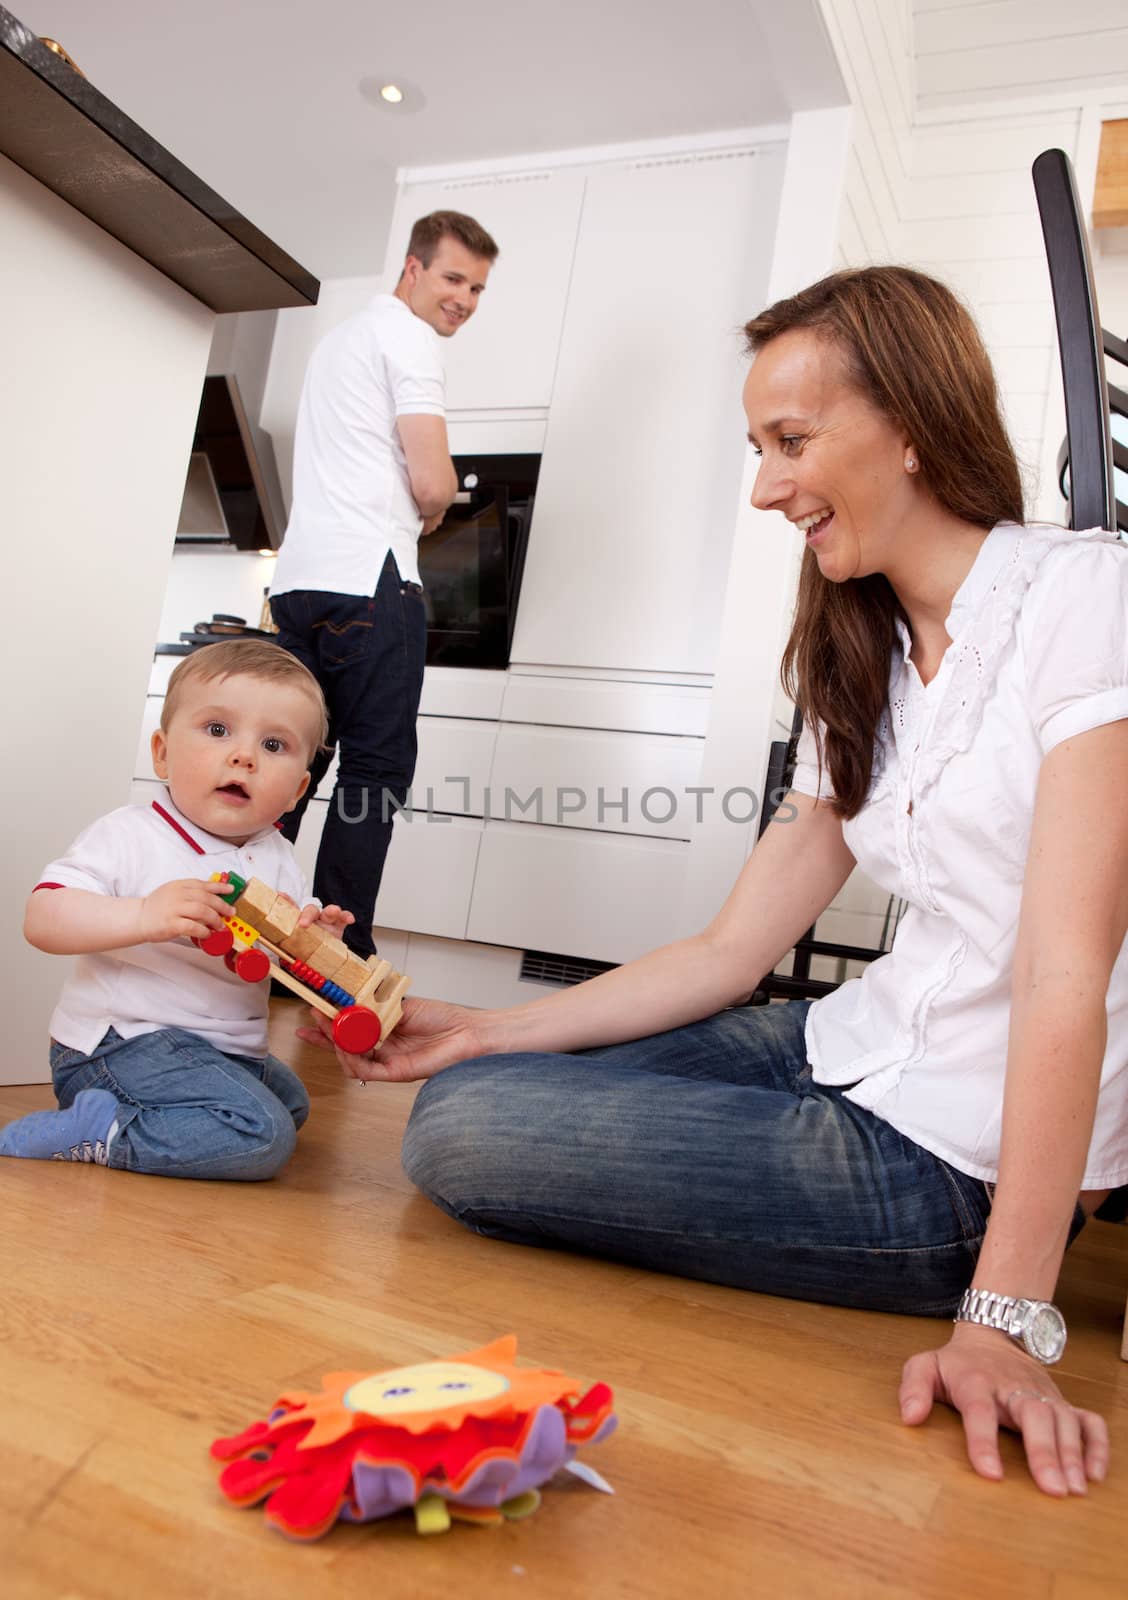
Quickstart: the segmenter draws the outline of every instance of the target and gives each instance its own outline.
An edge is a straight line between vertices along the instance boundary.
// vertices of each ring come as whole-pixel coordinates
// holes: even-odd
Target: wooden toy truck
[[[222,957],[229,969],[246,982],[259,982],[272,976],[333,1020],[332,1033],[335,1043],[352,1054],[365,1054],[391,1033],[402,1016],[402,997],[412,981],[375,955],[363,961],[340,940],[318,927],[298,928],[299,907],[258,879],[244,880],[236,873],[215,873],[210,880],[230,885],[224,899],[233,907],[224,927],[193,943],[208,954]]]

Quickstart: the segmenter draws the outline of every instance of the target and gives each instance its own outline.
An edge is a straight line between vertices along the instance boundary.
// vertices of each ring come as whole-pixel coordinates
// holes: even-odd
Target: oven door
[[[438,530],[419,541],[418,554],[427,618],[427,664],[501,669],[507,665],[511,631],[509,570],[510,520],[507,491],[503,487],[458,496]]]

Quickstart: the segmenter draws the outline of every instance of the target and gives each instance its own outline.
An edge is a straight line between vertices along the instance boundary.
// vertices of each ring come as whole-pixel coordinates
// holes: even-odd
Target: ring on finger
[[[1054,1405],[1054,1397],[1042,1394],[1036,1391],[1017,1388],[1009,1393],[1004,1403],[1009,1409],[1014,1398],[1032,1398],[1044,1404]]]

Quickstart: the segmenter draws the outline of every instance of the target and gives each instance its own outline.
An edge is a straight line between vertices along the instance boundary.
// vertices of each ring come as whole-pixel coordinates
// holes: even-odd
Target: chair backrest
[[[1042,225],[1056,317],[1066,412],[1070,527],[1077,529],[1101,526],[1111,531],[1117,528],[1108,391],[1104,359],[1105,343],[1099,315],[1087,237],[1082,221],[1071,162],[1062,150],[1050,149],[1037,157],[1031,171]]]

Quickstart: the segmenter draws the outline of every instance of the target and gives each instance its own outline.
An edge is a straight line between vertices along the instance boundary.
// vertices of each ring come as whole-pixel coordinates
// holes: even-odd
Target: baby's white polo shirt
[[[261,1058],[267,1054],[268,983],[246,983],[228,970],[221,958],[209,956],[185,939],[78,956],[51,1019],[50,1034],[57,1043],[90,1054],[111,1026],[125,1039],[171,1026],[191,1030],[225,1053]],[[232,871],[245,878],[257,877],[302,905],[308,901],[306,883],[291,846],[272,825],[239,847],[205,832],[179,813],[167,791],[149,805],[128,805],[102,817],[84,831],[64,855],[46,868],[36,889],[73,888],[114,897],[144,897],[169,881]]]

